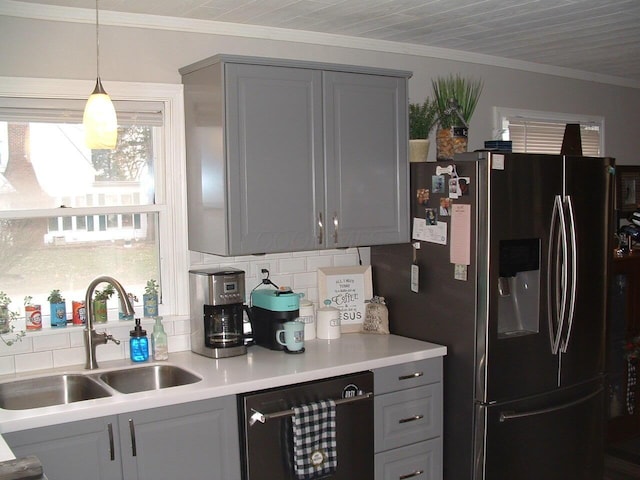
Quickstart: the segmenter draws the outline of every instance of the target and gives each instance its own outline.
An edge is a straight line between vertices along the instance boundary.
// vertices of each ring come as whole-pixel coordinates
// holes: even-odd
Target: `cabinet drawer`
[[[430,385],[382,395],[376,395],[374,399],[375,427],[375,452],[381,452],[442,435],[442,383],[435,383]]]
[[[442,381],[442,357],[436,358],[426,359],[378,369],[374,369],[374,374],[375,390],[376,394],[382,394]]]
[[[441,438],[435,438],[430,440],[381,453],[375,456],[375,480],[441,480],[443,475],[442,470],[442,442]]]

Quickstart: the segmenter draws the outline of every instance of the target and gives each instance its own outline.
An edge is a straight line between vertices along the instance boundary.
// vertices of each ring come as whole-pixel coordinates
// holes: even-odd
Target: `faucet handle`
[[[105,338],[107,342],[108,341],[111,341],[115,343],[116,345],[120,345],[121,342],[110,334],[107,334]]]

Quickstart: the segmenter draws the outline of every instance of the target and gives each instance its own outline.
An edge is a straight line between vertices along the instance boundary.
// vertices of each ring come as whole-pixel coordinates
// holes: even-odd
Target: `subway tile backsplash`
[[[247,296],[252,289],[261,283],[263,276],[261,271],[264,267],[269,270],[271,280],[279,286],[291,286],[294,291],[305,294],[306,298],[318,304],[317,269],[321,267],[346,266],[358,266],[360,257],[364,265],[370,265],[370,248],[329,250],[236,257],[221,257],[194,252],[190,252],[190,268],[225,267],[232,267],[244,270]],[[84,342],[82,331],[84,327],[70,326],[63,329],[28,332],[26,337],[9,347],[0,341],[0,375],[33,372],[44,369],[61,368],[85,364]],[[129,358],[129,332],[132,328],[132,322],[111,322],[97,327],[98,331],[106,330],[121,342],[119,346],[111,342],[98,346],[98,361],[105,361]],[[190,324],[188,315],[171,316],[166,314],[162,320],[168,336],[170,352],[190,350]],[[153,324],[153,319],[143,319],[142,324],[150,336]]]

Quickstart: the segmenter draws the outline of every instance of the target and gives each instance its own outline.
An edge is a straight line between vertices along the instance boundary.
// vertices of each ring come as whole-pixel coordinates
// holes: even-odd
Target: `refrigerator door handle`
[[[558,411],[572,407],[588,401],[602,393],[604,389],[601,385],[596,391],[573,401],[544,409],[520,412],[508,411],[504,411],[500,413],[499,421],[504,422],[511,420],[525,418],[533,416],[542,415]]]
[[[557,355],[560,348],[561,335],[563,330],[566,310],[568,282],[567,259],[568,252],[567,231],[563,204],[561,195],[556,195],[555,199],[550,228],[548,257],[547,290],[549,332],[552,354]],[[559,235],[561,242],[560,246],[556,244],[556,235]],[[560,228],[556,234],[556,227],[559,223]]]
[[[575,309],[577,289],[578,274],[577,273],[577,253],[578,249],[576,235],[575,218],[573,204],[571,196],[567,195],[566,197],[569,220],[569,229],[571,245],[571,256],[570,260],[571,274],[571,284],[568,319],[567,332],[561,348],[562,353],[566,353],[570,341],[575,313]]]

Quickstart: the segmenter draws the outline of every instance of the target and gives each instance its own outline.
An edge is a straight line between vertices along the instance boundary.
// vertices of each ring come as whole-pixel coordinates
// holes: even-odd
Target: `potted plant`
[[[48,298],[50,305],[50,309],[51,327],[66,327],[67,322],[66,313],[66,305],[65,300],[58,289],[53,289]]]
[[[430,144],[429,136],[437,122],[438,106],[436,101],[426,97],[424,103],[409,103],[409,158],[410,162],[426,162]]]
[[[155,279],[151,279],[147,281],[144,294],[143,295],[143,313],[145,317],[156,317],[158,314],[158,292],[159,286]]]
[[[31,296],[24,296],[25,318],[26,330],[41,330],[42,326],[42,320],[41,305],[33,304]]]
[[[108,318],[107,313],[107,300],[110,299],[115,292],[114,288],[111,284],[107,284],[103,290],[96,290],[94,295],[93,306],[94,319],[95,323],[106,323]]]
[[[129,315],[125,315],[125,313],[121,311],[119,311],[118,316],[119,320],[123,321],[127,321],[134,320],[134,314]],[[138,302],[138,297],[136,296],[132,293],[128,293],[127,296],[132,306],[134,305],[134,302]]]
[[[453,159],[453,154],[467,151],[468,127],[483,88],[483,82],[478,79],[470,79],[452,74],[446,77],[439,77],[431,81],[437,106],[439,127],[436,136],[437,160],[441,161],[445,160],[449,161]]]
[[[0,339],[8,346],[13,345],[16,341],[20,341],[25,335],[25,331],[20,331],[14,338],[10,339],[3,336],[2,334],[11,333],[14,331],[15,327],[13,324],[18,316],[17,312],[12,311],[8,308],[12,301],[4,291],[0,291]]]

